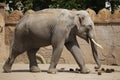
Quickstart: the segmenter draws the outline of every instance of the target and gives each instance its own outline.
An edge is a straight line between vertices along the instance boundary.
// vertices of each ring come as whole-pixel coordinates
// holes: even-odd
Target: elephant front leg
[[[63,42],[56,45],[53,45],[53,51],[50,65],[48,72],[49,73],[53,74],[57,73],[57,71],[56,67],[58,63],[59,59],[61,55],[61,53],[63,49],[64,43]]]
[[[77,41],[71,41],[73,42],[69,42],[65,44],[66,48],[71,52],[73,56],[81,70],[81,74],[82,73],[86,74],[90,72],[90,70],[86,68],[84,59],[83,58],[82,52],[81,49],[80,49]]]

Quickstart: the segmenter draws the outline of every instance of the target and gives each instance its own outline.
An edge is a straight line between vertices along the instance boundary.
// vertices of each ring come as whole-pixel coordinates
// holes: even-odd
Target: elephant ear
[[[76,15],[74,19],[74,22],[78,30],[80,29],[81,24],[81,20],[79,16],[80,15]]]

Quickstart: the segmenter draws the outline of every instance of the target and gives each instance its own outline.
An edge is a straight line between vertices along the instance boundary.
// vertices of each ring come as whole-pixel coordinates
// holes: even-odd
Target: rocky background
[[[95,29],[97,42],[102,45],[104,49],[102,49],[98,48],[99,56],[99,58],[102,64],[116,65],[120,65],[120,9],[117,9],[112,15],[107,9],[103,9],[98,12],[98,14],[96,14],[94,10],[88,9],[86,10],[90,15],[95,24]],[[0,62],[5,62],[9,54],[9,51],[12,40],[14,29],[16,25],[20,19],[20,18],[26,14],[29,14],[34,12],[35,11],[29,10],[24,14],[19,11],[16,10],[9,14],[4,10],[4,4],[0,4]],[[47,46],[49,47],[44,47],[39,50],[37,54],[37,57],[38,63],[49,63],[51,58],[52,48],[51,46]],[[83,52],[83,55],[85,59],[86,63],[94,63],[94,62],[91,51],[90,45],[83,40],[79,38],[78,39],[79,43],[81,48]],[[71,64],[75,63],[74,59],[71,54],[71,53],[66,50],[66,48],[63,49],[62,55],[59,61],[59,63],[64,63]],[[21,55],[18,57],[17,58],[15,62],[18,63],[28,63],[28,61],[27,57],[26,52],[25,53]],[[43,59],[45,61],[42,61]],[[41,59],[42,57],[42,60]]]

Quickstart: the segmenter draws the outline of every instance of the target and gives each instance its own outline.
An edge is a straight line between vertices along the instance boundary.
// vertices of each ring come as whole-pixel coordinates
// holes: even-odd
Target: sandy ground
[[[12,68],[12,72],[10,73],[3,73],[3,69],[2,68],[3,64],[1,62],[0,67],[0,80],[120,80],[120,66],[112,66],[102,65],[102,67],[111,69],[111,68],[115,69],[115,72],[109,73],[102,72],[102,75],[98,75],[94,68],[95,65],[89,64],[87,64],[87,67],[92,71],[88,74],[83,74],[75,72],[69,71],[70,67],[71,68],[75,69],[79,67],[75,64],[58,64],[57,69],[60,70],[62,69],[60,68],[64,68],[64,71],[60,72],[59,72],[56,74],[49,74],[48,75],[47,70],[49,66],[49,64],[39,64],[39,66],[41,70],[41,72],[35,73],[33,73],[29,72],[28,65],[29,64],[14,64]]]

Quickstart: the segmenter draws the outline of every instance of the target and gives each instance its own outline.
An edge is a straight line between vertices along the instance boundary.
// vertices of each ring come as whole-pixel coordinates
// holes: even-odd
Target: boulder
[[[95,11],[89,8],[86,10],[88,12],[92,20],[95,21],[96,13]]]
[[[24,15],[34,13],[34,11],[32,10],[28,10],[24,13],[26,14]]]
[[[96,18],[95,22],[104,23],[109,23],[110,21],[111,14],[109,10],[104,8],[101,10],[100,10],[96,16]]]
[[[20,19],[23,15],[23,13],[17,10],[14,11],[7,17],[6,24],[16,24]]]
[[[111,22],[116,22],[120,23],[120,8],[118,8],[118,9],[113,12],[115,13],[113,13],[111,18]]]
[[[5,23],[4,18],[0,12],[0,28],[5,26]]]

